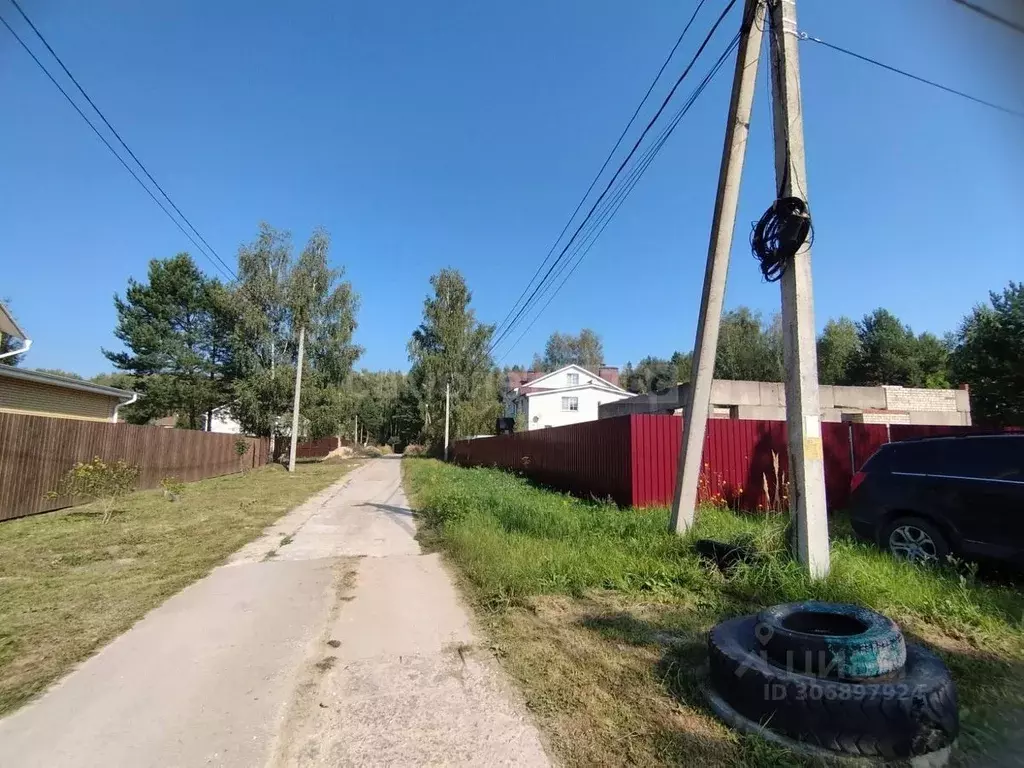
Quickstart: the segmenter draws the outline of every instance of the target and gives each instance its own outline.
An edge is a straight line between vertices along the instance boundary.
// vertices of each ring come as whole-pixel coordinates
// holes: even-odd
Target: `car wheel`
[[[886,527],[882,536],[882,545],[896,557],[914,562],[927,563],[944,562],[950,551],[949,545],[945,535],[932,524],[919,518],[908,517],[895,520]]]

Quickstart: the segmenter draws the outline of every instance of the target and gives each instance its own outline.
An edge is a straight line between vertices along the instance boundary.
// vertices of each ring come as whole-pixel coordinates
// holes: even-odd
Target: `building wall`
[[[215,433],[232,434],[242,434],[241,425],[232,417],[228,408],[219,408],[214,410],[213,415],[212,424],[207,431]]]
[[[629,397],[629,393],[620,393],[594,388],[585,388],[571,391],[554,391],[550,393],[537,393],[523,399],[527,402],[527,422],[529,430],[540,429],[597,420],[599,412],[599,405]],[[562,397],[578,397],[579,411],[562,411]]]
[[[857,387],[823,385],[818,388],[822,422],[848,421],[861,414],[873,413],[871,420],[857,419],[863,423],[891,423],[927,425],[971,426],[969,392],[965,390],[939,390],[893,386]],[[712,385],[710,417],[776,421],[786,420],[784,384],[775,382],[715,380]],[[600,411],[600,419],[634,413],[661,414],[679,413],[685,405],[689,385],[680,385],[660,394],[641,395],[603,406]]]
[[[113,420],[115,409],[119,402],[118,398],[30,381],[6,378],[0,385],[0,412],[66,418],[100,422]]]

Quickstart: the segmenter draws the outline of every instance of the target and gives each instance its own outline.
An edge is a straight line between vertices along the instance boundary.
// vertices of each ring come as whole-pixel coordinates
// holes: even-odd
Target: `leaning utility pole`
[[[677,532],[685,532],[693,523],[710,400],[729,258],[735,226],[737,207],[765,18],[765,0],[746,0],[745,4],[713,221],[693,357],[693,372],[684,414],[682,446],[679,457],[670,526]]]
[[[294,472],[295,468],[296,449],[299,426],[299,414],[301,390],[301,384],[304,354],[304,326],[300,326],[295,385],[290,446],[289,465],[289,472]]]
[[[781,282],[786,404],[791,494],[790,506],[797,523],[797,556],[815,579],[827,575],[829,568],[829,552],[821,430],[811,268],[811,249],[808,241],[799,249],[783,272]],[[798,54],[796,0],[771,0],[770,38],[776,170],[780,198],[795,196],[807,202],[807,189]]]
[[[449,434],[450,412],[450,382],[446,383],[445,406],[445,425],[444,448],[444,461],[448,462],[449,450]]]

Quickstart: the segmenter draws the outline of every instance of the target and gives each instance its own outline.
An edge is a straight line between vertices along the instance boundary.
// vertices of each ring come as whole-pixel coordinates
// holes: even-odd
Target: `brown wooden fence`
[[[0,413],[0,521],[74,505],[75,500],[68,497],[46,498],[46,494],[56,488],[63,475],[77,462],[99,457],[106,461],[124,460],[140,467],[139,488],[156,488],[163,478],[172,476],[184,482],[239,472],[240,461],[235,449],[236,435],[163,428]],[[243,460],[245,468],[263,466],[269,459],[266,439],[245,438],[251,445]]]

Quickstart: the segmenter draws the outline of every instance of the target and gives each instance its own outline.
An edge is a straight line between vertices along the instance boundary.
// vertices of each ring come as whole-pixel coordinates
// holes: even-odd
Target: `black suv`
[[[850,504],[851,522],[857,535],[873,541],[899,557],[922,561],[943,560],[949,554],[972,559],[1008,560],[1024,566],[1024,433],[927,438],[886,444],[874,453],[852,480]]]

